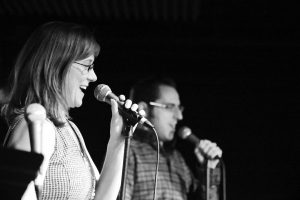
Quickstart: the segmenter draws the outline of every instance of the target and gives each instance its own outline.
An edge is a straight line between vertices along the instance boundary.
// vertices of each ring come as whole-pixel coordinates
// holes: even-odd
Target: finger
[[[136,112],[137,108],[138,110],[138,105],[136,104],[132,104],[131,109],[132,111]]]
[[[197,157],[199,162],[202,163],[204,162],[204,157],[201,152],[199,148],[195,148],[194,152],[196,156]]]
[[[207,153],[208,150],[210,146],[210,142],[207,140],[201,140],[199,144],[200,149],[205,153]]]
[[[206,156],[210,156],[211,155],[211,151],[213,151],[216,147],[217,149],[217,144],[215,143],[213,143],[208,140],[202,140],[204,141],[200,141],[199,148],[201,148],[201,149],[204,155],[205,154]]]
[[[144,117],[146,116],[146,112],[143,110],[139,110],[139,114]]]
[[[203,139],[201,140],[200,141],[199,146],[202,148],[206,147],[209,143],[209,140]]]
[[[125,106],[124,104],[125,108],[129,109],[127,108],[130,108],[132,105],[132,101],[129,99],[128,98],[125,102]]]
[[[217,157],[221,158],[222,156],[222,150],[218,147],[214,148],[207,154],[212,158],[216,158]]]
[[[218,157],[220,157],[221,159],[222,155],[222,150],[219,148],[218,148],[216,153]]]
[[[208,152],[217,148],[217,147],[216,143],[213,143],[209,142],[206,147],[207,152]]]
[[[214,158],[217,156],[217,149],[213,148],[211,149],[209,149],[207,153],[207,155],[208,157],[213,159]]]
[[[125,101],[126,97],[125,99],[125,95],[121,94],[120,96],[119,94],[119,100],[121,101]]]

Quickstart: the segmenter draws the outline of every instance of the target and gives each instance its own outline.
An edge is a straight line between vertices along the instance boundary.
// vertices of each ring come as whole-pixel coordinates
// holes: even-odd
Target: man
[[[202,179],[206,175],[200,174],[196,177],[186,163],[180,152],[174,148],[174,135],[176,131],[177,122],[183,119],[183,108],[181,105],[180,98],[173,79],[155,77],[143,80],[132,87],[130,91],[130,99],[139,105],[146,113],[145,117],[154,125],[159,141],[159,165],[157,177],[156,199],[176,200],[197,199],[205,199],[205,180]],[[131,143],[128,164],[126,184],[126,200],[150,200],[154,199],[154,193],[157,157],[157,143],[154,131],[142,126],[138,126],[135,132]],[[220,175],[220,169],[216,167],[218,160],[213,158],[222,157],[222,150],[215,144],[208,140],[201,140],[194,152],[199,164],[199,172],[205,172],[207,168],[205,164],[208,158],[214,169],[212,174]],[[221,177],[212,179],[215,185],[209,188],[209,200],[218,200],[218,187]]]

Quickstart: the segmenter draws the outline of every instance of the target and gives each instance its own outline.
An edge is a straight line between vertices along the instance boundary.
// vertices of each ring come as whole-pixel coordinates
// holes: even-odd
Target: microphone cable
[[[157,199],[156,198],[157,181],[158,171],[159,162],[160,148],[159,143],[160,145],[158,135],[154,127],[152,127],[152,129],[155,134],[157,142],[157,159],[155,172],[155,176],[154,187],[153,200]]]
[[[222,173],[222,200],[226,200],[226,171],[225,164],[223,159],[220,159],[221,163]]]
[[[221,157],[219,160],[220,161],[221,173],[222,175],[221,176],[222,182],[221,180],[222,190],[222,194],[221,192],[222,197],[219,199],[224,200],[226,200],[226,170],[224,161]],[[207,185],[206,192],[206,199],[209,200],[209,196],[210,180],[210,175],[209,170],[210,172],[208,165],[205,167],[207,167],[206,172],[206,187]]]
[[[155,136],[157,143],[157,158],[155,170],[154,185],[154,187],[153,200],[157,199],[156,198],[157,182],[158,171],[160,154],[160,146],[158,135],[155,128],[154,127],[153,125],[152,129],[155,135]]]

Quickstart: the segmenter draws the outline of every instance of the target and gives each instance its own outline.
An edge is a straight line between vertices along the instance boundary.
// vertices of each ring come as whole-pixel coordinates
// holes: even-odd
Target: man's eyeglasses
[[[93,68],[94,67],[94,63],[90,64],[91,65],[81,64],[83,63],[73,62],[79,65],[83,66],[87,69],[86,72],[86,73],[90,72]]]
[[[170,111],[175,112],[176,110],[182,112],[184,111],[184,107],[181,105],[176,105],[172,103],[164,103],[166,104],[154,102],[149,102],[150,105],[157,107],[163,108]]]

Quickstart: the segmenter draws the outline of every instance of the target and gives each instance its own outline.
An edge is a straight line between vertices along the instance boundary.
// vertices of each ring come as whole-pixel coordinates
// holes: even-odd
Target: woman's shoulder
[[[29,127],[27,122],[24,117],[21,117],[11,125],[10,129],[7,134],[8,134],[6,138],[5,145],[6,147],[11,148],[27,151],[31,151],[30,142],[30,136]],[[35,124],[36,128],[33,129],[38,132],[33,133],[34,135],[33,134],[34,139],[36,139],[40,138],[40,141],[37,141],[38,145],[39,143],[43,144],[43,148],[49,149],[49,150],[54,148],[55,142],[55,127],[53,123],[48,119],[46,119],[40,124]]]
[[[29,132],[28,128],[27,123],[24,117],[20,118],[20,117],[14,120],[12,124],[10,124],[9,129],[6,136],[4,143],[4,146],[10,148],[18,149],[21,150],[30,151],[30,148]],[[29,145],[25,145],[28,143]]]

